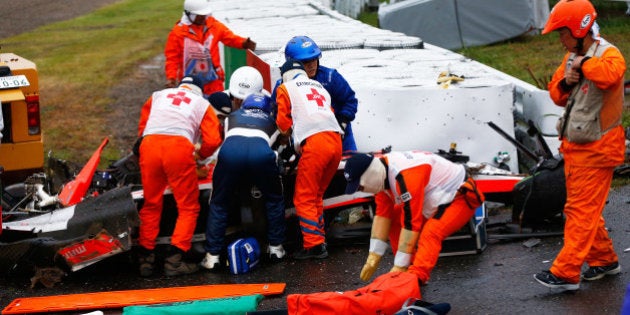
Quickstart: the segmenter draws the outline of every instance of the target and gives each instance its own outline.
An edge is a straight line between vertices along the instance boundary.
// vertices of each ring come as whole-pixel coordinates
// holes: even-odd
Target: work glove
[[[196,169],[197,176],[200,180],[201,179],[207,178],[210,172],[210,166],[208,165],[198,165]]]
[[[406,272],[408,268],[409,267],[406,267],[394,265],[390,271],[391,272]]]
[[[173,88],[177,86],[177,80],[173,78],[168,78],[165,84],[166,89],[167,88]]]
[[[256,43],[249,38],[247,38],[247,39],[243,44],[243,49],[248,49],[254,51],[255,51],[256,47]]]
[[[342,115],[335,115],[336,119],[343,132],[342,136],[342,140],[345,136],[347,127],[349,123],[349,119],[346,117]]]
[[[379,266],[382,255],[373,252],[369,252],[369,254],[365,264],[364,265],[361,271],[360,277],[362,281],[367,281],[371,278],[378,267]]]

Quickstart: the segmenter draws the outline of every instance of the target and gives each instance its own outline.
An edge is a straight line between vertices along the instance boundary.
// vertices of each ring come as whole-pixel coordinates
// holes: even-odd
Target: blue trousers
[[[267,222],[267,236],[270,245],[278,246],[285,241],[285,208],[282,182],[277,163],[276,155],[269,146],[266,140],[256,137],[230,136],[225,140],[220,149],[217,162],[212,176],[213,184],[213,189],[210,201],[210,211],[207,222],[205,250],[213,255],[219,255],[225,246],[225,235],[230,211],[239,211],[239,209],[229,209],[230,199],[234,191],[239,191],[239,184],[244,180],[248,180],[255,184],[263,195],[266,210]]]

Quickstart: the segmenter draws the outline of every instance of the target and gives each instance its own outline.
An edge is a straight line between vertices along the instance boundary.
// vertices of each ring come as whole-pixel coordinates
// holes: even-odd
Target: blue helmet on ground
[[[246,109],[259,109],[267,113],[271,113],[272,108],[271,99],[270,97],[265,95],[261,93],[253,93],[246,97],[241,106],[241,108]]]
[[[311,60],[320,58],[322,54],[320,49],[314,41],[310,38],[306,36],[295,36],[289,40],[285,47],[285,60],[296,60],[302,62],[310,61]]]

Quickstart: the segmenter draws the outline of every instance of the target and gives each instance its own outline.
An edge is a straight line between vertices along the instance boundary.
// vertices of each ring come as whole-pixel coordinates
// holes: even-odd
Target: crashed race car
[[[131,252],[139,224],[138,210],[142,208],[143,196],[137,156],[130,154],[113,163],[105,170],[97,169],[103,147],[109,142],[106,138],[89,160],[75,176],[70,163],[49,156],[47,172],[33,174],[25,182],[5,187],[3,196],[2,231],[0,235],[0,274],[26,273],[62,275],[79,270],[117,254]],[[350,195],[344,195],[346,182],[343,175],[345,160],[350,156],[344,156],[335,175],[324,196],[324,214],[327,242],[349,242],[355,240],[367,243],[369,238],[374,207],[373,195],[361,192]],[[232,237],[253,236],[264,242],[266,233],[264,207],[260,192],[249,183],[243,183],[241,191],[234,192],[234,206],[240,209],[230,218],[227,234]],[[525,177],[488,165],[469,163],[467,157],[453,149],[437,152],[450,160],[467,164],[477,170],[475,175],[480,188],[490,199],[505,200],[511,199],[513,187]],[[286,210],[288,250],[300,245],[295,240],[301,239],[298,223],[292,201],[296,161],[295,156],[288,150],[279,154],[283,171]],[[193,241],[193,250],[203,254],[203,243],[212,187],[211,172],[205,177],[199,179],[201,209]],[[165,192],[163,215],[157,242],[161,244],[169,244],[169,237],[173,230],[177,211],[174,199],[167,188]],[[47,277],[35,278],[43,284],[52,286],[56,282]],[[484,222],[486,216],[484,212],[477,220],[477,224]],[[486,243],[479,236],[476,243]],[[379,153],[389,152],[387,147]],[[476,254],[482,250],[478,245]]]
[[[3,189],[2,232],[0,236],[0,274],[51,272],[55,274],[65,274],[79,270],[117,254],[130,251],[133,247],[139,222],[138,211],[142,208],[143,196],[137,157],[131,153],[103,170],[97,169],[102,151],[109,139],[105,139],[82,169],[75,176],[70,163],[49,156],[48,167],[45,172],[34,174],[21,183],[11,185]],[[245,182],[242,191],[235,192],[234,201],[241,211],[231,218],[227,233],[231,235],[247,234],[265,238],[265,218],[260,191]],[[338,210],[359,206],[361,217],[367,218],[372,201],[369,195],[344,196],[345,181],[342,173],[343,163],[327,194],[325,208]],[[212,188],[211,172],[205,177],[199,179],[201,209],[194,237],[194,250],[203,251],[201,244],[205,239],[205,230]],[[167,188],[165,193],[163,214],[157,244],[167,244],[174,228],[177,211],[174,199]],[[292,207],[293,186],[291,182],[295,180],[295,163],[287,161],[282,164],[285,169],[285,192],[287,208],[286,213],[287,220],[295,219],[295,211]],[[363,225],[363,235],[369,232],[369,222]],[[335,220],[328,215],[327,222]],[[296,220],[294,232],[298,233]]]

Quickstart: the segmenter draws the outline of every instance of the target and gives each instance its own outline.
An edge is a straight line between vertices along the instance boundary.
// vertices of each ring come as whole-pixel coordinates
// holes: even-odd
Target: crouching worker
[[[464,165],[454,163],[440,156],[429,152],[413,151],[393,152],[377,157],[367,154],[356,154],[346,161],[344,175],[347,181],[346,193],[350,194],[359,191],[375,194],[376,214],[373,222],[368,259],[361,272],[360,278],[365,281],[371,278],[387,248],[388,236],[395,256],[394,265],[391,271],[407,271],[416,275],[422,286],[428,282],[432,270],[437,263],[443,240],[466,225],[484,200],[483,194],[477,190],[474,180],[468,175]]]
[[[191,242],[200,209],[196,159],[200,161],[213,154],[221,142],[218,119],[202,93],[202,83],[190,77],[184,77],[177,88],[169,88],[153,93],[143,106],[139,124],[139,135],[143,137],[139,149],[139,161],[144,193],[144,204],[139,212],[140,222],[138,242],[140,246],[139,267],[141,276],[149,276],[153,274],[156,258],[154,253],[163,207],[163,195],[166,188],[170,186],[177,206],[178,216],[164,263],[164,272],[168,277],[192,273],[198,270],[197,264],[184,261],[184,255],[191,247]],[[195,150],[194,144],[201,136],[201,144],[199,150]]]
[[[225,121],[225,140],[218,154],[218,159],[213,174],[213,189],[210,205],[210,212],[207,223],[205,248],[207,253],[201,264],[205,268],[214,271],[220,269],[220,253],[224,251],[224,241],[228,220],[230,198],[241,182],[246,179],[252,179],[254,183],[262,193],[264,199],[267,218],[267,235],[269,243],[268,252],[272,261],[279,261],[286,255],[283,246],[285,231],[284,200],[282,183],[276,154],[271,148],[279,133],[276,127],[275,120],[270,116],[271,106],[270,98],[260,93],[255,93],[248,96],[244,101],[241,108],[231,113]]]

